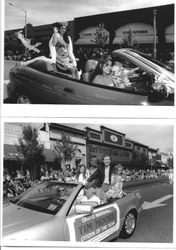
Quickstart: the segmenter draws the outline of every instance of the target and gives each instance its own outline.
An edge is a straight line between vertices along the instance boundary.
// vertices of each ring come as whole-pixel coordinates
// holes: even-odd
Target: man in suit
[[[111,164],[111,159],[109,155],[107,154],[103,156],[103,164],[100,166],[98,166],[94,173],[88,178],[87,182],[94,182],[97,187],[101,187],[104,191],[105,193],[108,190],[109,186],[111,183],[111,177],[113,172],[113,168]]]

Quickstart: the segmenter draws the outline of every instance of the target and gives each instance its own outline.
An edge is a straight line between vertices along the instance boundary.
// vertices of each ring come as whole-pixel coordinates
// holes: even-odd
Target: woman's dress
[[[56,49],[56,65],[60,68],[64,70],[70,69],[74,66],[72,61],[71,61],[69,57],[68,48],[69,44],[66,43],[63,39],[64,38],[59,38],[57,42],[55,47]]]

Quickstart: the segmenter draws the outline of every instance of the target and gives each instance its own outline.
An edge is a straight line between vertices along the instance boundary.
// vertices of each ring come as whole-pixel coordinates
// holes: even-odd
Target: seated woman
[[[128,70],[123,67],[121,62],[120,62],[116,60],[115,59],[114,64],[112,67],[112,73],[113,81],[116,87],[121,88],[125,88],[130,86],[131,84],[131,83],[128,77],[131,75],[135,74],[136,71],[140,69],[138,67],[133,69]]]
[[[112,180],[111,185],[109,189],[106,193],[107,197],[110,198],[122,198],[123,194],[123,189],[122,191],[123,185],[123,181],[122,176],[123,168],[121,164],[119,164],[114,167],[114,174],[112,176]]]
[[[113,81],[111,73],[112,67],[112,60],[111,56],[107,55],[104,55],[100,60],[98,63],[94,73],[92,77],[93,81],[91,82],[107,86],[115,86]]]

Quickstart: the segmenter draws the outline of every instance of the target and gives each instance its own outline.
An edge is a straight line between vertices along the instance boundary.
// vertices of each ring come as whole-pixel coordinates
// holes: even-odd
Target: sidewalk
[[[161,178],[154,178],[142,180],[133,181],[125,182],[124,181],[123,185],[124,189],[126,187],[131,187],[135,186],[148,184],[156,182],[168,182],[168,177],[163,177]]]

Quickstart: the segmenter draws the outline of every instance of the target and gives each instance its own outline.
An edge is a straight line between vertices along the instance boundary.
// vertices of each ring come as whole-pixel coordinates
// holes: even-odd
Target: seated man
[[[90,202],[93,206],[97,206],[100,205],[101,201],[100,203],[100,199],[96,194],[96,188],[95,184],[91,183],[88,183],[85,187],[85,195],[83,195],[83,196],[79,198],[78,203],[81,204],[90,204]]]

